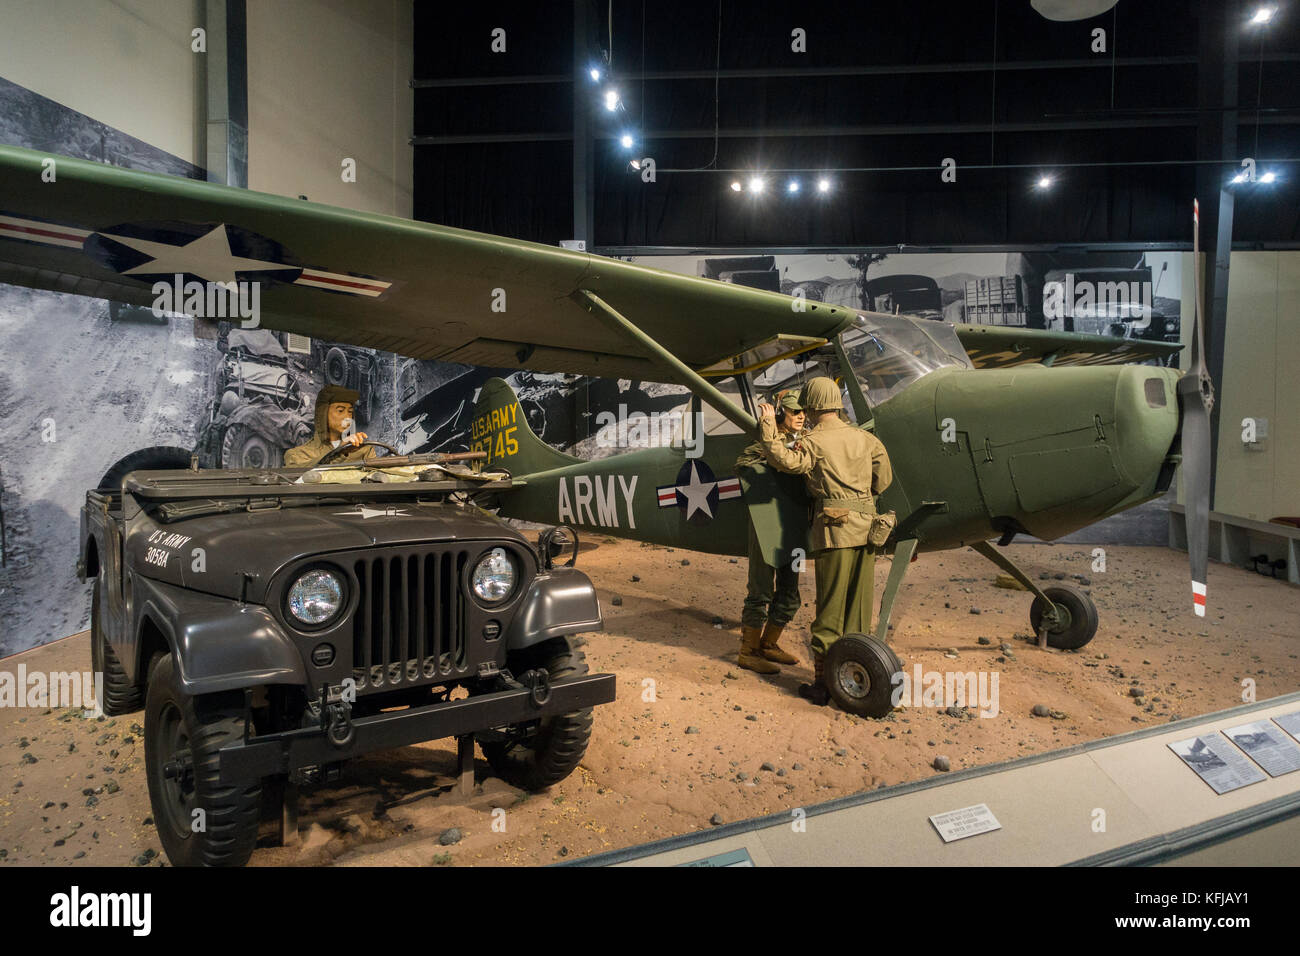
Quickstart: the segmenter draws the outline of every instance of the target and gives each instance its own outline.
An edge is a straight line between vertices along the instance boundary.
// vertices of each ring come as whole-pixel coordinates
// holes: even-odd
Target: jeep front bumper
[[[238,785],[270,776],[287,774],[302,768],[335,763],[376,751],[467,734],[584,709],[615,700],[615,674],[596,674],[565,679],[549,683],[549,696],[539,705],[531,688],[519,687],[456,700],[357,718],[349,724],[354,732],[344,747],[331,743],[325,731],[315,726],[254,737],[227,745],[219,751],[220,782],[224,785]]]

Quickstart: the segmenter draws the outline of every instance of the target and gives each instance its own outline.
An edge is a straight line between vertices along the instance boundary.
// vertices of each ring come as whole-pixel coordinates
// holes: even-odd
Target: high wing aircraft
[[[755,433],[755,390],[825,373],[839,379],[857,425],[874,430],[888,448],[896,477],[879,502],[900,519],[889,544],[893,558],[874,635],[856,636],[828,664],[832,694],[846,711],[874,713],[897,660],[885,642],[894,601],[910,561],[920,552],[970,546],[1025,585],[1034,596],[1029,616],[1042,644],[1082,647],[1097,630],[1097,609],[1083,591],[1063,585],[1041,588],[998,549],[1020,533],[1051,540],[1164,493],[1183,462],[1194,613],[1204,615],[1208,539],[1209,413],[1213,397],[1203,355],[1197,255],[1197,325],[1189,373],[1129,363],[1167,356],[1180,345],[1035,330],[961,325],[849,309],[547,246],[11,148],[0,148],[0,281],[145,305],[156,302],[154,283],[255,283],[262,326],[424,358],[486,366],[679,383],[693,393],[688,447],[651,448],[589,462],[561,454],[534,437],[509,386],[495,379],[482,388],[472,428],[473,443],[521,483],[494,502],[503,514],[716,553],[744,554],[748,507],[770,562],[798,559],[807,522],[797,488],[773,475],[742,482],[732,463]]]

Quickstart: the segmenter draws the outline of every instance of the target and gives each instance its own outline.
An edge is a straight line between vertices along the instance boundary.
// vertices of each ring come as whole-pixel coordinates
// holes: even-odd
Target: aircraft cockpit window
[[[941,321],[916,320],[901,316],[868,313],[858,315],[853,327],[841,334],[840,340],[856,377],[866,391],[868,400],[874,408],[922,376],[943,367],[972,367],[953,326]]]

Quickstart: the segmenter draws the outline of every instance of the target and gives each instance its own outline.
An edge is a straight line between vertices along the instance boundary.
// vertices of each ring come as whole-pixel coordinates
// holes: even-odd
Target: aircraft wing
[[[753,349],[780,334],[829,339],[852,320],[854,311],[811,301],[799,312],[787,296],[537,244],[146,172],[0,146],[0,281],[151,306],[154,283],[182,274],[189,280],[259,282],[261,326],[428,359],[488,366],[675,382],[674,372],[578,303],[578,290],[593,292],[688,366],[700,370]],[[49,159],[54,161],[54,182],[41,178]]]
[[[967,324],[953,324],[961,342],[975,368],[997,368],[1040,363],[1050,356],[1052,366],[1126,364],[1142,363],[1153,359],[1163,359],[1183,349],[1182,344],[1078,333]]]

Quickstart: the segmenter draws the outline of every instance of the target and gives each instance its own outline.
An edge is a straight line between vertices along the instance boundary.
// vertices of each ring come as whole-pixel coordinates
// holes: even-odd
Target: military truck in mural
[[[498,776],[524,789],[541,790],[570,775],[584,755],[592,728],[592,707],[614,699],[614,675],[590,675],[576,636],[603,627],[599,602],[589,579],[575,567],[577,535],[554,530],[534,543],[478,506],[480,496],[505,492],[513,485],[507,474],[477,471],[445,456],[377,456],[362,463],[330,464],[333,449],[312,468],[209,470],[187,467],[189,451],[156,447],[135,453],[112,466],[82,508],[78,576],[93,583],[91,621],[93,668],[103,679],[102,707],[109,716],[143,710],[146,776],[158,834],[169,860],[176,865],[243,865],[252,853],[262,817],[282,810],[286,787],[332,779],[352,757],[448,736],[459,739],[462,775],[472,773],[474,741]]]

